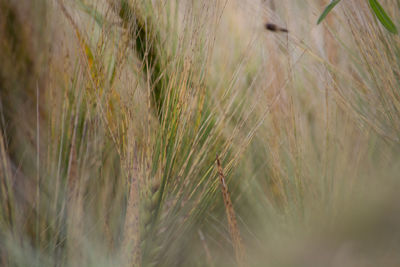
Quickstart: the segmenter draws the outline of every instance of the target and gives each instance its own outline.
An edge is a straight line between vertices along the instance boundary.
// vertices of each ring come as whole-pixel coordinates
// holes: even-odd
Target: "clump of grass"
[[[395,192],[398,152],[397,37],[387,33],[376,23],[365,3],[342,3],[345,9],[329,15],[327,23],[316,27],[315,22],[323,7],[317,0],[305,3],[237,1],[220,2],[140,1],[25,1],[29,9],[12,1],[0,1],[0,46],[5,53],[0,54],[0,239],[0,264],[6,266],[62,266],[90,265],[163,266],[265,266],[306,266],[329,262],[334,266],[362,266],[365,261],[387,266],[398,261],[398,256],[387,251],[397,251],[393,236],[382,230],[388,227],[397,233],[397,216],[385,220],[397,212]],[[265,21],[281,24],[289,33],[265,31]]]

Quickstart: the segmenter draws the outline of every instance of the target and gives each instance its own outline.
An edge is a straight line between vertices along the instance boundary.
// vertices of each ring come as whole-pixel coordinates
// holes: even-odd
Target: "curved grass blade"
[[[373,12],[376,16],[380,22],[388,31],[392,33],[397,34],[397,29],[395,25],[382,7],[377,0],[369,0],[369,4]]]
[[[325,20],[325,18],[328,14],[341,0],[332,0],[330,4],[328,4],[323,12],[320,16],[317,22],[317,25],[321,23],[324,18]]]

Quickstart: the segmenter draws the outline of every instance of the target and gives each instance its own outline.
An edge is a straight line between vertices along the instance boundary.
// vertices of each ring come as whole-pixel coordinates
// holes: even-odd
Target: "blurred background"
[[[352,266],[400,266],[400,183],[400,38],[385,29],[371,10],[369,0],[340,1],[320,25],[316,23],[329,1],[247,0],[185,1],[175,0],[0,0],[0,266]],[[400,1],[380,0],[381,5],[395,24],[399,25]],[[271,31],[265,28],[267,22],[289,31]]]

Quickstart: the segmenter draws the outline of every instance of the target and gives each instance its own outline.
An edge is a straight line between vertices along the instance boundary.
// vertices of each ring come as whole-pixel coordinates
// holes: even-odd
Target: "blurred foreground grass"
[[[400,266],[400,231],[399,166],[400,152],[400,40],[377,23],[365,0],[344,1],[317,27],[316,22],[327,1],[206,1],[76,0],[72,1],[18,0],[0,0],[0,266]],[[397,25],[400,7],[391,1],[380,1]],[[268,21],[288,29],[290,33],[267,32],[263,26]]]

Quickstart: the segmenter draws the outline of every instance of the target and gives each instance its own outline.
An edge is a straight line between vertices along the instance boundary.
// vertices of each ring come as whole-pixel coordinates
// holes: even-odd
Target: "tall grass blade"
[[[376,16],[377,18],[384,27],[390,32],[397,35],[398,31],[395,25],[383,8],[379,3],[377,0],[369,0],[369,4],[371,8],[371,9]]]
[[[317,25],[321,23],[332,9],[342,0],[334,0],[329,4],[328,5],[320,16],[317,22]]]

